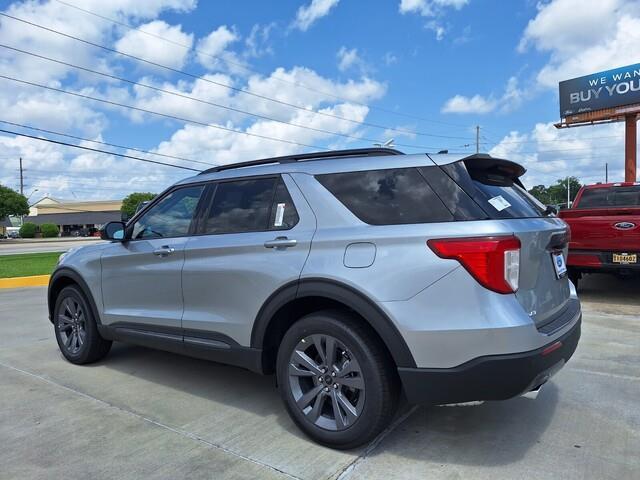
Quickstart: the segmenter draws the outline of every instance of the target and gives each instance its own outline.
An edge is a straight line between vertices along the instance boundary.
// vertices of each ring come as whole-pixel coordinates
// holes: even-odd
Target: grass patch
[[[56,264],[59,257],[62,252],[47,252],[45,253],[33,253],[9,255],[0,255],[0,278],[9,278],[26,276],[51,274]]]

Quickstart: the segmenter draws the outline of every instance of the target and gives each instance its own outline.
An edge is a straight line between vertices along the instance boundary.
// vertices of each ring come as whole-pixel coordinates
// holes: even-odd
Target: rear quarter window
[[[416,168],[402,168],[316,175],[316,179],[326,188],[358,218],[365,223],[374,225],[414,224],[453,221],[453,216],[429,186],[425,179]]]

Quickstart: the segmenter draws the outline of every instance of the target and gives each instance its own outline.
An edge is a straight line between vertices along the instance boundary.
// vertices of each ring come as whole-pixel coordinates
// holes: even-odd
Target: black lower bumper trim
[[[569,360],[575,351],[580,337],[581,317],[572,329],[561,337],[540,349],[521,353],[480,357],[454,368],[439,369],[397,368],[409,403],[437,404],[458,403],[481,400],[502,400],[514,397],[536,388],[546,382],[550,376]],[[549,351],[558,342],[562,342],[560,347]]]

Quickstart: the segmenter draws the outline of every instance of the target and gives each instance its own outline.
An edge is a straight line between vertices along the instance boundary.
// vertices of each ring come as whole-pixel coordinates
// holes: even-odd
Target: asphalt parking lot
[[[239,369],[128,345],[115,345],[107,359],[94,365],[79,367],[66,362],[58,351],[46,313],[44,287],[0,291],[0,479],[47,478],[289,478],[310,479],[333,478],[366,479],[414,478],[447,479],[467,478],[480,479],[640,479],[640,281],[624,282],[605,276],[591,276],[581,285],[584,315],[582,340],[573,359],[542,391],[536,400],[521,398],[469,407],[404,407],[390,428],[368,447],[348,452],[331,451],[306,440],[290,421],[279,400],[273,378],[255,375]]]

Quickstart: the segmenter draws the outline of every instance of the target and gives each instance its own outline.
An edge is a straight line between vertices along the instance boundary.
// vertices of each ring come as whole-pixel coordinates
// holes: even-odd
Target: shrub
[[[25,238],[34,238],[37,230],[37,226],[33,223],[29,222],[25,223],[20,227],[19,232],[20,237]]]
[[[42,237],[47,238],[57,237],[59,232],[57,225],[49,223],[48,223],[40,225],[40,230],[42,234]]]

